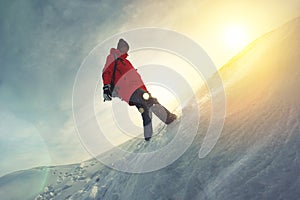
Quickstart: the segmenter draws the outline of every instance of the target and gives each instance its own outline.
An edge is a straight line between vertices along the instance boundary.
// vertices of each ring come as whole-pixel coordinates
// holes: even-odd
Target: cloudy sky
[[[72,0],[49,1],[31,0],[26,1],[16,0],[14,1],[1,1],[0,14],[0,110],[0,147],[1,153],[0,176],[6,173],[35,166],[64,164],[78,162],[90,158],[89,154],[83,148],[77,135],[72,115],[72,90],[76,74],[83,60],[95,46],[110,36],[119,32],[141,27],[158,27],[170,29],[186,35],[203,47],[215,64],[219,68],[247,44],[263,34],[276,28],[299,15],[300,5],[300,0],[268,0],[262,1],[254,0],[248,1],[226,0],[202,0],[172,1],[146,0],[142,1],[132,0],[119,1],[113,0]],[[103,67],[100,62],[99,68]]]

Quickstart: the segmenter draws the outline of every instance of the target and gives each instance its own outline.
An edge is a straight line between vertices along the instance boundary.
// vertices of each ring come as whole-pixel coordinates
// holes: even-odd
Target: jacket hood
[[[121,52],[117,49],[113,48],[111,48],[110,53],[112,55],[117,54],[118,58],[123,58],[123,59],[127,58],[128,54],[126,52],[125,54]]]

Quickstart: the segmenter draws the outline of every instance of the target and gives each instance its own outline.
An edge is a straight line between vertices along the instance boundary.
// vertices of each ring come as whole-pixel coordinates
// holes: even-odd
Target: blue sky
[[[245,19],[239,23],[249,24],[253,31],[250,40],[254,40],[261,35],[297,16],[300,9],[300,1],[293,0],[288,3],[284,1],[242,1],[244,2],[230,0],[226,1],[149,1],[112,1],[108,0],[100,1],[95,0],[51,1],[30,0],[26,1],[18,0],[14,1],[2,1],[0,8],[0,58],[1,62],[0,69],[0,146],[1,154],[0,175],[17,170],[42,165],[52,165],[79,162],[89,157],[78,139],[72,116],[72,89],[77,71],[84,58],[96,45],[112,35],[132,28],[153,26],[171,29],[187,35],[203,46],[219,68],[237,52],[225,53],[226,48],[212,41],[218,41],[216,33],[223,24],[224,16],[230,16],[227,20],[238,18],[239,16],[233,16],[234,10],[239,11],[240,19]],[[259,24],[255,18],[250,20],[254,13],[261,18]],[[248,15],[244,14],[247,9]]]
[[[94,0],[85,5],[79,1],[12,1],[1,7],[1,65],[0,81],[1,134],[1,154],[0,175],[9,171],[13,171],[20,168],[27,168],[33,165],[52,164],[79,161],[89,156],[82,148],[76,134],[73,122],[71,109],[72,89],[76,73],[83,59],[94,46],[111,33],[116,31],[123,15],[115,15],[113,25],[108,17],[117,11],[109,5],[110,1],[99,3]],[[25,129],[32,129],[37,138],[35,143],[29,145],[28,140],[33,140],[31,136],[24,132]],[[38,140],[43,139],[46,151],[42,151]],[[124,0],[113,5],[123,7]],[[31,158],[36,158],[36,163],[32,162]],[[29,160],[17,158],[19,157],[27,158]]]

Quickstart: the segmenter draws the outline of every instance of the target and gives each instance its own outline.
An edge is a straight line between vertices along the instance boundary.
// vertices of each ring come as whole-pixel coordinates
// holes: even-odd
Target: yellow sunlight
[[[231,50],[236,51],[240,50],[244,47],[249,43],[249,37],[246,28],[241,25],[233,24],[235,25],[230,25],[225,27],[224,29],[223,38],[225,45]]]

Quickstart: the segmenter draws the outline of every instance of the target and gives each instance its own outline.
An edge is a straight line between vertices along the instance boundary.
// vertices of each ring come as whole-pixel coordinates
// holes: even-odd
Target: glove
[[[104,102],[107,101],[111,101],[112,99],[112,95],[111,88],[110,84],[106,84],[105,86],[104,84],[103,90],[103,94]]]

